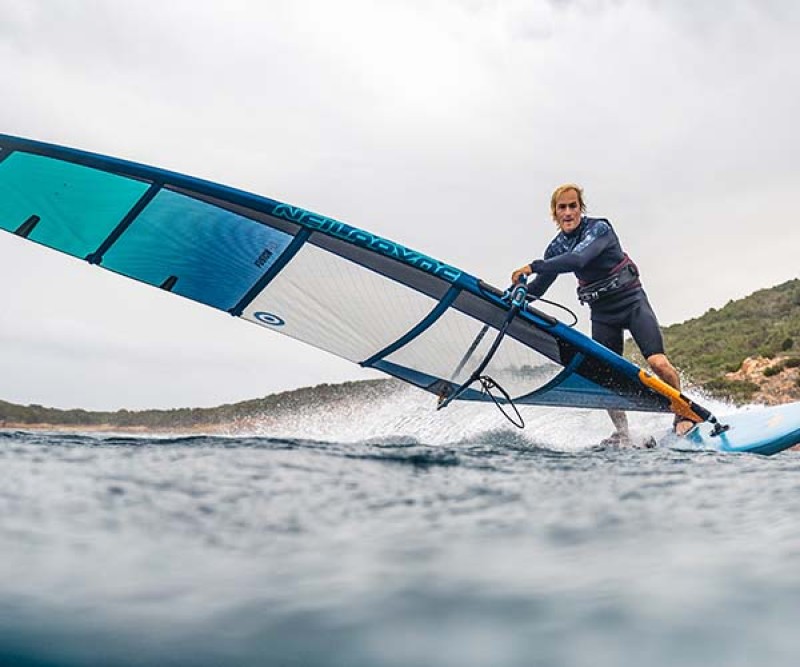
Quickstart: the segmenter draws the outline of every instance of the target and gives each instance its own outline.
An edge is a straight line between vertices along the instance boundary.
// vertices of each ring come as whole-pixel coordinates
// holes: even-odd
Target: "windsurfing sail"
[[[515,403],[648,411],[677,411],[701,422],[705,417],[689,400],[636,366],[555,319],[528,306],[508,322],[509,304],[502,291],[455,267],[394,242],[336,220],[282,202],[180,174],[78,150],[0,134],[0,228],[106,269],[220,310],[259,326],[297,339],[364,366],[384,372],[441,397],[459,389],[458,400],[489,401],[487,394],[463,384],[481,364]],[[487,354],[502,327],[504,335],[486,364]]]

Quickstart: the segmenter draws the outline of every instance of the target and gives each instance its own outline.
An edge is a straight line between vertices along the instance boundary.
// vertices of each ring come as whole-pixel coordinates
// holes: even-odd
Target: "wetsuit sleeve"
[[[547,259],[536,260],[531,263],[531,268],[535,273],[551,275],[579,271],[614,243],[614,236],[609,225],[601,221],[592,228],[586,235],[584,239],[569,252]]]
[[[527,293],[538,298],[542,296],[557,278],[558,273],[549,273],[547,274],[541,274],[536,276],[528,285]]]
[[[541,297],[549,288],[556,279],[558,274],[554,273],[550,273],[545,275],[535,275],[528,283],[528,294],[537,298]],[[558,255],[560,246],[559,241],[563,235],[558,235],[546,248],[544,254],[544,259],[549,259]],[[533,268],[532,262],[530,267]]]

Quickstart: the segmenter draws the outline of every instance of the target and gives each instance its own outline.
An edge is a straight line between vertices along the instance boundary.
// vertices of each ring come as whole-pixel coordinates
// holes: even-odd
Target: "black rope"
[[[539,297],[538,299],[529,299],[529,301],[539,301],[558,308],[568,313],[574,320],[570,323],[563,323],[569,327],[574,327],[578,321],[578,317],[575,312],[568,307],[560,303]]]
[[[478,379],[482,387],[482,392],[489,396],[489,397],[507,420],[513,424],[516,428],[524,429],[525,425],[524,421],[517,407],[506,390],[493,379],[489,376],[480,376]],[[494,388],[498,389],[511,407],[512,407],[517,418],[516,420],[509,415],[491,391]]]

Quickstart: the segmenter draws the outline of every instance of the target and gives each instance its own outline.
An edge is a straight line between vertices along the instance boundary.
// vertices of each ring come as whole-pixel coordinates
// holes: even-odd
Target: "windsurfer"
[[[560,273],[574,273],[579,281],[578,295],[581,302],[589,305],[591,313],[592,338],[618,354],[623,353],[624,331],[628,330],[654,373],[665,382],[680,391],[680,377],[664,352],[663,339],[657,319],[642,287],[637,267],[624,252],[613,228],[607,219],[587,217],[583,191],[577,184],[565,184],[554,190],[551,199],[551,213],[560,231],[546,249],[543,257],[512,272],[512,285],[523,275],[536,274],[536,278],[528,284],[528,294],[537,297],[542,296]],[[630,439],[627,417],[623,410],[608,410],[616,431],[606,440],[605,444],[628,444]],[[676,415],[674,426],[676,433],[682,436],[694,426],[694,422]]]

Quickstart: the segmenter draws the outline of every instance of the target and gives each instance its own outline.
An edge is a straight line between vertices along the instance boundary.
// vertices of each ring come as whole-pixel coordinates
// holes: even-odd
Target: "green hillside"
[[[122,410],[111,412],[92,412],[80,409],[64,410],[34,405],[23,406],[0,400],[0,427],[7,424],[23,425],[28,424],[42,424],[66,426],[118,427],[124,429],[138,428],[159,430],[186,429],[218,424],[235,424],[242,421],[265,417],[278,417],[288,414],[298,414],[303,410],[345,402],[367,402],[375,399],[399,385],[398,381],[388,379],[350,382],[332,385],[326,384],[273,394],[266,397],[210,408],[183,408],[164,410]]]
[[[745,400],[757,390],[757,386],[747,382],[731,382],[724,378],[725,373],[738,370],[744,358],[757,356],[772,357],[779,355],[800,356],[800,279],[795,279],[775,287],[758,291],[742,299],[730,302],[720,309],[711,309],[700,317],[664,329],[665,346],[672,361],[693,384],[701,385],[711,393],[739,400]],[[626,350],[635,359],[633,344],[629,341]]]

